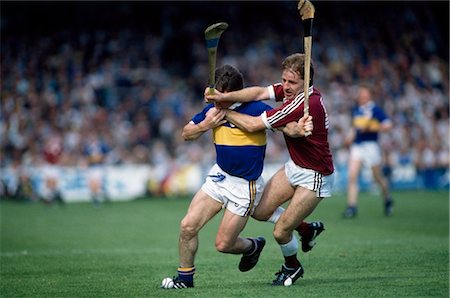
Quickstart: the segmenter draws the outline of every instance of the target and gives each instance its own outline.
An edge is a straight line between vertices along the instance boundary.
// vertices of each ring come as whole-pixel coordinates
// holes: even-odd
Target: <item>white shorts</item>
[[[382,160],[381,151],[379,146],[376,141],[372,141],[368,142],[364,142],[356,144],[356,143],[351,145],[349,158],[356,160],[361,160],[364,166],[368,167],[372,167],[381,164]]]
[[[223,171],[216,163],[210,170],[205,182],[200,188],[212,198],[223,204],[223,208],[227,209],[234,214],[241,216],[250,216],[260,201],[264,187],[264,180],[261,176],[255,181],[248,181],[242,178],[232,176]]]
[[[61,175],[60,171],[58,167],[53,165],[46,165],[41,168],[43,175],[45,178],[46,179],[59,180],[59,178]]]
[[[290,158],[289,161],[285,163],[285,173],[288,179],[292,186],[297,186],[305,188],[316,192],[317,196],[321,198],[326,197],[330,197],[332,194],[332,190],[334,179],[334,173],[326,176],[316,171],[309,169],[303,168],[297,165]]]
[[[103,178],[104,174],[104,171],[103,166],[97,165],[93,166],[90,166],[87,170],[87,176],[89,180],[90,181],[94,181],[101,182]]]

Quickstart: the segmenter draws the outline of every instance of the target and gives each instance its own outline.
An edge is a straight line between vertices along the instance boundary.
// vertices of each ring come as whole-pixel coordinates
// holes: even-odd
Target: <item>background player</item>
[[[93,127],[93,131],[88,132],[87,136],[85,137],[83,151],[87,164],[87,171],[88,185],[90,192],[91,199],[95,207],[100,206],[101,202],[108,200],[104,185],[104,179],[105,173],[104,164],[106,155],[110,150],[108,145],[101,136],[98,130]]]
[[[44,179],[44,185],[42,195],[43,201],[48,204],[52,204],[54,202],[58,202],[60,205],[64,203],[60,189],[60,171],[58,170],[58,166],[60,163],[63,155],[64,147],[63,141],[63,137],[59,128],[55,126],[53,126],[49,137],[45,139],[43,151],[43,159],[44,163],[42,167],[42,171]]]
[[[374,179],[381,189],[384,199],[384,212],[386,216],[392,215],[393,203],[389,190],[389,186],[385,177],[383,176],[381,167],[382,163],[382,155],[378,140],[379,132],[388,132],[392,127],[392,123],[381,108],[372,100],[372,95],[369,85],[364,83],[359,86],[357,98],[357,105],[352,111],[352,130],[345,142],[347,145],[351,144],[348,165],[348,173],[349,177],[348,184],[348,190],[347,207],[343,215],[344,218],[354,218],[357,214],[357,202],[359,189],[358,182],[358,178],[363,165],[371,168]]]

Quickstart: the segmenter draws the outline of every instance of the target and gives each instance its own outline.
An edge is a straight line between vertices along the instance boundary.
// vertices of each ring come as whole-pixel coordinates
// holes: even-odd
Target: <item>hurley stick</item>
[[[313,4],[308,0],[300,0],[298,5],[298,9],[301,17],[304,29],[304,51],[305,55],[304,68],[304,115],[309,115],[309,95],[310,73],[311,60],[312,38],[312,28],[315,10]]]
[[[206,46],[208,51],[209,71],[209,83],[208,81],[209,92],[214,95],[215,81],[215,71],[216,65],[217,49],[220,37],[224,31],[228,28],[228,24],[224,22],[220,22],[210,26],[205,29],[205,34]]]

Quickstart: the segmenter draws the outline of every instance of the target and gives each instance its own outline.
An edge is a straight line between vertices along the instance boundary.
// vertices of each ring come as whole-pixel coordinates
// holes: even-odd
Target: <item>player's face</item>
[[[363,105],[370,101],[371,100],[371,96],[370,92],[367,88],[363,87],[360,87],[358,91],[358,101],[359,105]]]
[[[214,103],[216,108],[222,109],[226,109],[230,107],[230,106],[234,104],[234,102],[229,102],[225,101],[223,102],[216,102]],[[227,91],[218,90],[218,91],[223,93],[227,93]]]
[[[299,74],[291,70],[287,69],[283,70],[282,77],[282,83],[284,94],[286,99],[289,100],[294,98],[303,91],[303,80],[301,79]]]

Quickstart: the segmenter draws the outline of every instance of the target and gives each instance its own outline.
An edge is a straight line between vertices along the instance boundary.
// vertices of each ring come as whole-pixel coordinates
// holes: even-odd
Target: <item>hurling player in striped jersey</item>
[[[389,185],[387,180],[382,173],[382,153],[378,141],[379,133],[389,131],[392,127],[392,123],[385,113],[382,108],[373,102],[371,88],[366,82],[359,85],[357,96],[357,104],[352,111],[352,129],[346,139],[345,144],[350,146],[350,154],[348,164],[348,170],[349,174],[348,187],[347,207],[343,214],[343,218],[353,218],[357,216],[357,207],[359,187],[358,178],[361,170],[363,166],[370,168],[372,172],[373,179],[379,186],[382,192],[384,200],[384,212],[386,216],[391,216],[393,211],[393,201],[389,189]]]
[[[314,244],[314,238],[320,234],[324,229],[323,223],[318,221],[310,223],[303,222],[314,210],[323,198],[331,196],[334,169],[332,157],[328,141],[328,131],[329,121],[322,97],[318,89],[313,86],[314,70],[311,64],[309,88],[309,115],[312,116],[313,128],[312,135],[292,137],[284,134],[287,147],[290,157],[283,167],[277,171],[267,184],[260,203],[253,214],[254,218],[275,223],[273,234],[281,249],[285,261],[272,284],[289,286],[303,275],[304,270],[297,257],[298,243],[293,231],[298,230],[302,243],[302,249],[305,253],[310,250]],[[283,102],[280,107],[264,112],[257,116],[250,116],[227,110],[226,118],[239,127],[251,132],[269,129],[276,129],[284,127],[290,122],[302,119],[304,115],[304,102],[303,79],[305,54],[296,53],[289,56],[282,62],[281,83],[274,84],[267,87],[249,87],[234,92],[222,93],[217,90],[211,95],[205,91],[205,100],[222,103],[227,101],[246,102],[256,100],[266,100],[270,99]],[[290,200],[289,204],[285,211],[280,205]]]

